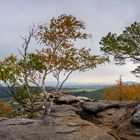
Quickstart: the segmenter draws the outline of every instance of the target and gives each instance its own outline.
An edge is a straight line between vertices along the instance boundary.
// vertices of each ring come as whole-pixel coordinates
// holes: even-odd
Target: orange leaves
[[[103,95],[106,100],[120,100],[121,98],[121,101],[126,101],[135,100],[139,100],[140,98],[140,84],[135,84],[131,85],[126,85],[121,87],[121,91],[121,93],[119,89],[120,87],[116,86],[116,85],[109,87],[105,89]]]
[[[125,98],[128,100],[139,100],[140,98],[140,84],[135,84],[130,86],[126,86],[123,88],[123,92],[125,93]]]
[[[95,69],[96,65],[104,63],[107,60],[103,57],[97,56],[91,54],[91,50],[86,48],[82,48],[80,49],[76,48],[74,43],[75,43],[77,39],[83,40],[91,37],[91,35],[86,33],[85,30],[85,25],[82,21],[71,15],[67,15],[63,14],[64,15],[61,15],[57,18],[53,18],[51,19],[49,24],[45,24],[40,26],[38,29],[36,37],[46,48],[45,50],[45,48],[38,54],[45,58],[45,64],[47,69],[60,70],[60,69],[66,72],[67,71],[85,71],[91,69]]]
[[[119,100],[117,96],[118,96],[116,92],[116,86],[110,86],[112,87],[105,88],[103,92],[103,95],[104,99],[109,100]]]
[[[87,39],[92,36],[84,32],[85,27],[84,22],[83,22],[79,20],[75,17],[71,15],[67,15],[63,14],[64,15],[61,15],[57,18],[52,18],[49,24],[49,26],[45,24],[44,25],[40,25],[38,29],[36,37],[39,41],[45,45],[51,45],[53,47],[61,41],[62,45],[64,43],[68,45],[66,46],[70,46],[70,40],[83,39]]]

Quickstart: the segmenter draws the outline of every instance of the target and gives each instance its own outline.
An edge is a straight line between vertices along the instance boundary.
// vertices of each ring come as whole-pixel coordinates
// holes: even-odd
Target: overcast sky
[[[99,50],[100,47],[99,42],[103,35],[104,36],[109,32],[121,33],[124,28],[129,25],[135,21],[140,21],[140,0],[0,0],[0,60],[12,53],[17,54],[17,49],[21,48],[22,40],[18,35],[25,35],[28,33],[28,29],[30,25],[48,22],[52,17],[56,17],[62,14],[71,14],[75,16],[79,19],[85,21],[87,31],[93,35],[94,39],[86,42],[86,46],[91,48],[95,54],[100,53]],[[124,75],[123,78],[124,81],[138,81],[140,80],[129,72],[136,67],[132,63],[128,62],[128,64],[124,66],[117,66],[112,62],[96,69],[85,73],[75,73],[70,77],[69,82],[95,83],[114,83],[119,77],[119,75]],[[83,47],[81,41],[78,45]],[[83,45],[85,46],[85,42]]]

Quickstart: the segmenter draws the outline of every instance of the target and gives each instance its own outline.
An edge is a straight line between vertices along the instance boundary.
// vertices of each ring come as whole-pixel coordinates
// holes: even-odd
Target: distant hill
[[[90,84],[92,85],[77,84],[73,85],[75,84],[69,84],[71,85],[66,84],[68,85],[65,85],[63,89],[68,91],[71,95],[78,96],[83,96],[91,98],[98,100],[102,100],[103,98],[103,92],[105,88],[110,86],[112,85],[103,85],[99,84],[101,85],[96,84],[98,85],[94,85]],[[8,88],[6,87],[0,87],[0,99],[2,98],[6,98],[4,99],[11,97],[8,91]],[[139,83],[128,81],[130,82],[123,82],[124,85],[130,85],[137,84]],[[51,87],[46,87],[47,90],[51,90],[54,89],[54,86],[49,86]]]
[[[79,91],[71,91],[70,94],[76,96],[83,96],[87,97],[98,100],[102,100],[103,98],[103,90],[105,89],[97,89],[99,90],[87,91],[84,90],[82,91],[77,92]]]
[[[67,91],[71,93],[70,94],[77,96],[86,96],[91,98],[100,99],[101,99],[101,89],[107,86],[103,85],[68,85],[70,86],[66,85],[64,88],[65,90],[69,90]],[[7,98],[12,96],[10,95],[7,87],[0,87],[0,98]],[[46,89],[52,89],[55,87],[46,87]]]
[[[103,100],[104,99],[103,94],[103,93],[105,89],[106,88],[110,86],[105,86],[100,89],[94,90],[80,90],[80,88],[78,92],[78,90],[74,90],[70,91],[70,94],[76,96],[84,96],[98,100]],[[130,82],[132,81],[128,82],[123,82],[124,87],[125,86],[129,86],[135,84],[140,84],[136,82]],[[113,87],[115,88],[112,90],[117,91],[117,87]]]
[[[98,100],[104,99],[103,98],[103,92],[104,88],[108,87],[108,85],[69,85],[68,87],[68,85],[64,87],[64,90],[67,90],[71,95],[78,96],[83,96],[91,98]],[[8,88],[6,87],[0,87],[0,98],[7,98],[11,97],[11,96],[8,91]],[[54,87],[46,87],[47,91],[48,90],[54,89]]]

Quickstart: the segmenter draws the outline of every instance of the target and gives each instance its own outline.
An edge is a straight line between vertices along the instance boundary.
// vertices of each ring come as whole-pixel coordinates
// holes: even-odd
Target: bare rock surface
[[[19,118],[10,119],[3,121],[0,122],[0,140],[104,140],[102,139],[111,140],[115,140],[114,137],[113,137],[108,134],[106,129],[99,128],[99,127],[94,124],[82,119],[73,111],[74,107],[67,105],[54,105],[54,108],[51,115],[47,116],[44,116],[38,120],[34,121],[34,120]]]
[[[11,118],[0,122],[0,125],[23,125],[34,124],[38,122],[37,120],[30,119],[18,117],[14,117],[16,118]]]
[[[101,111],[103,111],[110,108],[119,108],[123,105],[119,102],[115,102],[103,101],[98,102],[100,101],[96,102],[84,102],[82,106],[84,110],[89,111],[93,113],[97,113]]]
[[[42,117],[35,119],[30,119],[18,117],[6,119],[0,121],[0,140],[140,140],[140,129],[139,125],[133,125],[132,120],[138,112],[139,114],[139,106],[135,107],[134,110],[129,111],[126,107],[127,104],[131,104],[128,102],[102,101],[94,102],[85,98],[79,97],[77,99],[78,102],[73,102],[74,97],[68,96],[70,97],[64,99],[65,94],[59,101],[66,100],[60,105],[54,103],[52,110],[50,115],[43,115]],[[35,104],[37,105],[43,104],[39,102]]]
[[[94,123],[97,123],[100,127],[111,128],[111,130],[107,132],[118,140],[123,140],[121,139],[128,140],[139,140],[140,138],[140,109],[139,111],[140,106],[138,102],[130,101],[131,102],[125,101],[126,102],[114,101],[99,101],[97,102],[84,102],[82,105],[82,106],[84,113],[80,116],[82,116],[82,118],[86,119],[88,118],[88,120]],[[90,116],[89,119],[87,116]],[[90,114],[92,115],[89,115]]]
[[[135,113],[134,114],[131,121],[132,121],[133,124],[140,125],[140,110],[139,110]]]
[[[132,117],[131,122],[136,125],[140,125],[140,105],[139,105],[135,108],[134,113]]]
[[[58,104],[69,104],[76,103],[81,102],[79,103],[88,102],[86,101],[91,102],[94,100],[87,97],[78,96],[78,97],[70,95],[63,95],[59,97],[55,102]]]

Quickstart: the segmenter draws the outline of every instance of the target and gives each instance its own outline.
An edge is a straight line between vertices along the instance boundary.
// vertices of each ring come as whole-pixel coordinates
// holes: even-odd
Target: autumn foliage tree
[[[47,74],[52,73],[57,82],[56,89],[57,87],[58,91],[62,88],[63,83],[68,79],[72,72],[77,71],[84,71],[95,68],[98,64],[100,64],[104,63],[107,59],[104,57],[99,56],[91,54],[91,50],[86,48],[83,48],[79,49],[75,46],[75,42],[81,40],[85,40],[91,38],[92,36],[84,31],[85,27],[84,22],[81,21],[70,15],[69,16],[65,15],[62,15],[57,18],[52,18],[49,24],[40,25],[37,32],[35,36],[36,38],[44,47],[42,51],[38,51],[38,55],[44,58],[45,60],[44,62],[45,68],[43,71],[42,83],[42,87],[44,86],[45,82],[45,78]],[[60,76],[62,73],[65,77],[60,84]]]
[[[74,71],[84,72],[90,69],[94,69],[99,65],[109,60],[105,57],[91,54],[91,50],[87,48],[78,48],[75,44],[76,41],[84,40],[88,39],[92,37],[91,35],[86,33],[85,29],[85,25],[82,21],[71,15],[62,15],[57,18],[52,18],[48,24],[40,25],[31,29],[28,36],[22,37],[23,41],[24,41],[22,47],[23,49],[19,51],[21,55],[20,59],[13,55],[0,62],[2,64],[0,67],[0,80],[7,84],[10,90],[12,86],[11,92],[16,101],[20,103],[24,108],[27,107],[30,112],[31,116],[35,113],[34,103],[38,96],[32,88],[33,86],[37,87],[40,93],[42,92],[46,97],[45,103],[49,97],[45,88],[46,84],[47,75],[51,75],[57,80],[56,89],[54,92],[54,96],[59,93],[64,83],[68,78]],[[31,52],[29,50],[32,40],[34,40],[36,44],[41,46],[41,49],[37,50],[36,48],[34,49],[37,51]],[[64,79],[60,80],[62,74]],[[53,103],[53,100],[51,100],[51,108]],[[17,99],[18,95],[20,97]],[[20,86],[20,91],[19,89]]]
[[[120,75],[120,79],[118,81],[116,85],[111,86],[104,89],[103,94],[104,99],[108,100],[123,101],[139,100],[140,100],[140,84],[125,85],[123,84],[121,76]]]

